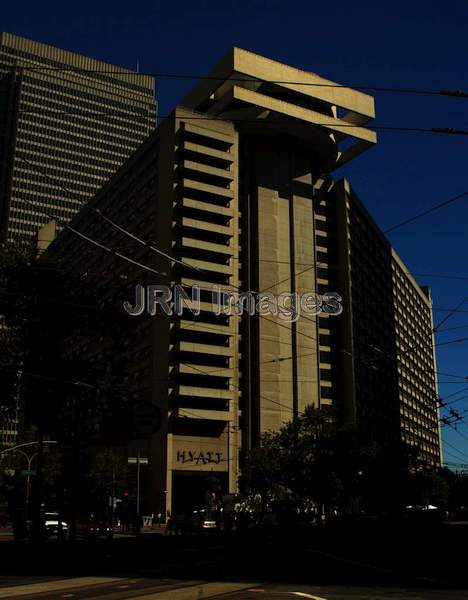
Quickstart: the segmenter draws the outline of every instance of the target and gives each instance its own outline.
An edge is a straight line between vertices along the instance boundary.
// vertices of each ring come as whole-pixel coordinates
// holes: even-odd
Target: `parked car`
[[[58,512],[46,512],[44,524],[46,537],[55,537],[65,539],[67,538],[69,531],[68,524],[62,520]]]

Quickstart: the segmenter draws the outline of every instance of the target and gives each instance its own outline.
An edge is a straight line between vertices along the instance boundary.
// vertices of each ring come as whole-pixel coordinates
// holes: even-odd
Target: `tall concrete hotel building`
[[[186,307],[182,315],[127,316],[127,326],[115,329],[126,365],[121,382],[138,389],[140,400],[160,406],[163,425],[143,443],[142,452],[149,456],[149,510],[183,511],[202,502],[206,478],[216,476],[224,493],[235,493],[245,453],[259,442],[262,432],[276,429],[309,406],[335,408],[339,419],[355,424],[372,439],[411,445],[422,464],[439,465],[441,458],[430,294],[415,281],[346,180],[333,180],[333,172],[376,144],[376,134],[366,126],[374,117],[374,99],[364,93],[235,47],[192,91],[74,220],[74,227],[112,248],[125,248],[126,255],[166,274],[159,277],[108,253],[97,251],[68,231],[63,231],[44,255],[61,261],[72,281],[88,282],[104,305],[122,310],[123,301],[134,303],[136,284],[179,284],[189,292],[194,285],[201,288],[201,313],[197,317]],[[209,292],[214,285],[226,290],[309,293],[337,292],[341,296],[342,314],[300,315],[293,324],[275,315],[215,314]],[[76,343],[76,352],[95,361],[104,360],[105,349],[98,341]],[[132,233],[132,239],[116,225]]]
[[[35,235],[39,227],[49,220],[48,214],[57,215],[61,220],[69,221],[144,140],[155,127],[156,107],[154,92],[154,79],[129,70],[7,33],[0,33],[0,238],[26,241]]]

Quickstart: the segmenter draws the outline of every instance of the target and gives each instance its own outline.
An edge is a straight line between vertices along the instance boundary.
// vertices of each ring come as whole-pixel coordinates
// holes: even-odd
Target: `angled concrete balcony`
[[[193,155],[200,155],[226,162],[227,164],[231,164],[234,160],[234,156],[229,152],[216,149],[205,146],[201,144],[188,141],[184,140],[180,145],[180,149],[184,154]]]
[[[234,191],[230,189],[221,187],[219,186],[201,182],[188,178],[184,177],[181,181],[181,186],[185,189],[189,189],[198,191],[198,192],[206,194],[207,197],[214,196],[219,196],[224,198],[230,201],[234,196]]]
[[[210,203],[183,197],[181,200],[180,204],[183,208],[198,211],[200,212],[200,220],[204,221],[204,218],[209,221],[210,215],[222,216],[228,219],[232,218],[234,215],[234,210],[228,207],[225,207]]]
[[[216,421],[222,421],[227,422],[231,420],[231,416],[229,412],[230,411],[211,410],[191,408],[190,409],[178,408],[173,410],[172,414],[173,418],[184,419],[194,419]]]
[[[197,162],[190,160],[184,160],[180,167],[184,171],[192,171],[206,175],[224,179],[228,182],[232,181],[234,178],[234,174],[230,171],[223,169],[206,165],[202,163]]]
[[[233,357],[233,349],[229,347],[226,347],[208,344],[204,344],[185,341],[181,341],[175,344],[176,350],[183,352],[188,352],[200,354],[209,354],[218,356]]]
[[[215,376],[218,377],[233,377],[235,373],[235,369],[231,368],[225,368],[215,367],[208,365],[202,365],[196,364],[192,365],[187,363],[180,363],[175,366],[176,371],[181,374],[198,375],[202,374]]]
[[[229,325],[222,325],[211,323],[207,323],[196,321],[190,321],[185,319],[181,319],[178,323],[178,325],[181,330],[186,329],[192,331],[197,331],[205,333],[214,333],[221,334],[227,336],[232,336],[235,334],[237,323],[235,319],[230,319]]]
[[[228,237],[232,237],[234,234],[233,228],[231,227],[216,224],[212,223],[208,223],[203,221],[189,218],[183,216],[181,220],[181,226],[193,229],[197,229],[204,232],[208,231]]]
[[[220,254],[230,257],[233,255],[233,249],[230,245],[226,245],[220,244],[215,243],[183,236],[178,241],[176,245],[180,247],[180,251],[183,255],[184,249],[192,249]]]
[[[181,256],[186,264],[200,269],[201,272],[206,271],[212,272],[217,274],[233,275],[233,266],[230,264],[227,265],[208,261],[204,260],[194,259],[186,255],[182,252],[180,252]]]
[[[183,126],[183,132],[186,133],[195,135],[200,138],[204,138],[209,145],[214,140],[221,143],[226,149],[233,145],[233,138],[231,133],[224,133],[211,127],[208,129],[201,124],[197,124],[190,122],[189,123],[185,122]],[[227,127],[224,124],[223,127]]]
[[[229,390],[223,389],[201,387],[180,385],[174,387],[176,394],[180,397],[210,398],[224,400],[232,400],[238,394],[236,389]]]

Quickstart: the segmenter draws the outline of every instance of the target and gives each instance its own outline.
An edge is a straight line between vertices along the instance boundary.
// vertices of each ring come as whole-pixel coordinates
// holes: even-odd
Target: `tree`
[[[428,471],[415,470],[413,452],[397,441],[385,444],[378,444],[357,429],[341,425],[332,412],[308,407],[301,416],[282,426],[278,432],[270,432],[263,435],[260,446],[249,453],[240,481],[240,488],[245,495],[261,495],[263,510],[274,500],[288,500],[301,509],[313,503],[319,511],[337,507],[343,513],[358,513],[363,510],[368,514],[399,514],[405,506],[412,503],[431,504],[444,507],[447,503],[448,491],[444,478],[436,470]]]
[[[303,415],[284,425],[275,433],[267,433],[262,436],[260,447],[255,449],[249,454],[240,482],[241,488],[246,494],[261,494],[264,509],[271,500],[287,499],[299,507],[304,507],[312,501],[321,511],[323,507],[330,507],[339,501],[343,488],[343,479],[342,466],[337,459],[340,432],[331,413],[308,407]]]

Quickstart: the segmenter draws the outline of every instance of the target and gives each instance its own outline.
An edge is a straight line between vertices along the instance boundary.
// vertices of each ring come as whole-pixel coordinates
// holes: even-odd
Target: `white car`
[[[68,534],[68,524],[64,521],[60,519],[59,513],[55,512],[46,512],[45,515],[45,528],[46,536],[49,537],[55,536],[60,538],[60,530],[61,532],[61,537],[66,538]]]

